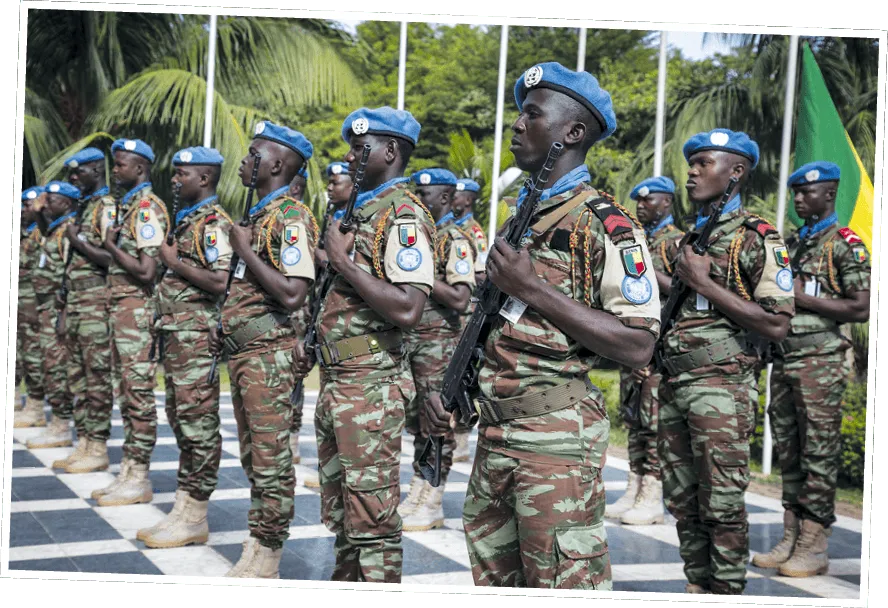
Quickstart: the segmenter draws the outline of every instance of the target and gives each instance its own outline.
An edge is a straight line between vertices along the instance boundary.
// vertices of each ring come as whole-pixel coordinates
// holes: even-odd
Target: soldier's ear
[[[271,176],[276,176],[282,172],[284,163],[280,157],[274,159],[269,172]]]
[[[587,128],[585,123],[578,121],[573,123],[564,139],[564,144],[569,145],[581,145],[585,139]]]
[[[386,142],[384,149],[385,158],[386,164],[392,164],[398,159],[399,155],[399,151],[397,143],[394,138],[389,138]]]

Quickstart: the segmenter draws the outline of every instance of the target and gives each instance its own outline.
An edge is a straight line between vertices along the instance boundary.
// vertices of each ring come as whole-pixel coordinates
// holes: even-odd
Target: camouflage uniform
[[[16,387],[24,380],[27,390],[28,396],[42,402],[44,397],[42,350],[40,347],[38,302],[33,280],[43,247],[44,239],[36,222],[21,232],[18,289],[18,302],[16,352]]]
[[[654,364],[645,368],[649,375],[638,387],[638,381],[634,379],[628,369],[622,369],[620,375],[621,395],[624,400],[634,385],[640,389],[635,397],[638,401],[638,425],[628,427],[628,446],[630,470],[640,476],[650,475],[659,480],[660,470],[657,443],[658,416],[660,402],[658,393],[661,377]],[[684,234],[670,221],[664,225],[657,226],[647,237],[649,249],[655,270],[671,276],[674,262],[679,251],[678,244]],[[660,305],[667,299],[661,291]]]
[[[92,263],[88,258],[75,252],[67,274],[68,294],[66,308],[66,333],[70,357],[67,362],[67,383],[78,401],[73,415],[78,437],[85,437],[93,441],[106,442],[110,436],[113,395],[111,375],[111,354],[108,315],[108,292],[106,282],[106,271]],[[114,202],[106,187],[94,193],[88,200],[80,225],[79,239],[101,248],[104,237],[104,229],[113,218]]]
[[[792,321],[788,337],[776,348],[772,378],[772,397],[769,414],[783,482],[783,506],[803,519],[811,519],[826,528],[835,522],[835,495],[839,464],[842,399],[850,371],[845,354],[851,344],[840,334],[838,322],[800,308]],[[819,297],[833,299],[844,297],[850,291],[866,291],[870,289],[870,271],[869,256],[864,243],[849,229],[834,224],[802,241],[797,231],[787,241],[790,259],[795,260],[799,250],[803,249],[799,264],[802,282]]]
[[[474,217],[472,213],[466,213],[462,217],[455,221],[456,225],[466,233],[473,237],[475,251],[476,251],[474,272],[481,273],[485,272],[488,250],[487,236],[483,228]]]
[[[420,434],[419,409],[431,393],[440,391],[444,373],[461,334],[464,315],[458,311],[445,307],[430,296],[426,302],[420,322],[413,330],[405,333],[406,350],[416,389],[416,397],[407,407],[405,422],[407,432],[414,436],[414,475],[420,476],[419,457],[428,438]],[[475,286],[474,265],[474,251],[471,236],[456,225],[451,217],[436,226],[437,236],[435,278],[450,285],[467,285],[471,293]],[[455,440],[452,432],[446,435],[442,446],[441,469],[441,483],[446,482],[452,463]]]
[[[303,339],[306,331],[306,326],[310,318],[311,293],[309,294],[303,307],[298,311],[291,315],[291,321],[295,334],[298,339]],[[290,435],[297,435],[301,432],[304,404],[304,383],[302,393],[296,396],[296,401],[293,405],[292,423],[290,429]]]
[[[155,327],[164,338],[164,367],[166,394],[166,414],[180,450],[177,486],[198,501],[207,501],[217,484],[222,445],[219,411],[219,374],[210,386],[206,381],[212,362],[207,346],[209,328],[216,323],[216,298],[168,269],[157,287],[157,312],[161,315]],[[211,271],[228,271],[231,255],[227,232],[231,221],[214,197],[186,215],[176,224],[175,239],[179,259],[188,266]]]
[[[71,212],[51,224],[43,244],[37,265],[33,273],[33,284],[38,304],[37,310],[39,327],[39,338],[42,354],[42,379],[46,399],[52,409],[52,415],[61,420],[71,420],[73,415],[73,396],[68,386],[66,376],[66,364],[67,350],[56,334],[55,329],[58,312],[55,307],[55,300],[61,285],[65,262],[70,245],[65,236],[65,227],[75,220],[76,212]]]
[[[250,481],[252,502],[248,518],[249,532],[259,543],[272,550],[281,548],[286,539],[294,511],[293,499],[295,483],[289,439],[293,411],[288,399],[295,383],[292,353],[297,337],[290,319],[291,313],[265,290],[242,261],[243,274],[237,271],[223,313],[223,332],[230,358],[228,362],[235,418],[237,422],[242,465]],[[317,237],[317,228],[311,213],[304,205],[286,195],[289,187],[283,187],[267,195],[251,209],[252,231],[252,248],[266,264],[272,265],[286,277],[314,278],[313,252]],[[257,323],[266,323],[264,331],[253,330]]]
[[[402,333],[366,304],[341,275],[336,277],[322,307],[318,325],[319,344],[328,345],[350,339],[369,348],[364,354],[336,362],[320,361],[322,384],[315,415],[323,521],[336,538],[334,549],[336,560],[332,580],[398,583],[402,575],[401,519],[397,512],[399,500],[401,437],[404,428],[406,407],[415,397],[415,387],[404,352]],[[434,261],[430,243],[434,242],[434,227],[414,195],[405,190],[406,177],[380,186],[373,197],[355,211],[356,230],[354,260],[361,269],[394,284],[410,284],[428,294],[433,286]]]
[[[749,480],[749,438],[754,428],[758,389],[754,372],[759,357],[744,341],[728,342],[744,334],[743,329],[692,291],[676,316],[676,324],[664,337],[664,357],[667,361],[660,389],[661,403],[658,445],[665,502],[676,519],[684,570],[689,583],[701,586],[717,594],[739,594],[744,590],[748,555],[748,526],[744,497]],[[718,284],[752,300],[771,313],[794,314],[791,272],[777,255],[784,243],[773,227],[743,210],[736,195],[720,215],[708,253],[712,261],[710,275]],[[718,344],[736,344],[740,352],[678,369],[675,357]]]
[[[609,435],[609,422],[602,392],[587,379],[596,357],[530,307],[513,320],[495,319],[486,343],[479,380],[481,417],[477,451],[463,511],[463,520],[475,585],[611,589],[611,568],[604,522],[605,492],[601,471]],[[576,177],[575,186],[541,202],[538,222],[525,242],[536,273],[558,291],[593,308],[613,314],[625,325],[658,334],[658,292],[642,230],[588,185],[585,170]],[[570,399],[547,397],[544,405],[558,406],[557,411],[497,421],[489,410],[504,407],[509,398],[530,396],[555,387],[574,387]],[[647,291],[633,305],[623,295],[621,284],[647,284]],[[631,279],[624,268],[625,255],[638,255]]]
[[[153,319],[154,306],[149,288],[141,283],[116,264],[112,263],[108,271],[110,321],[112,336],[112,355],[115,400],[119,406],[124,425],[124,457],[136,464],[149,464],[156,439],[157,414],[154,393],[156,364],[148,358],[151,341],[150,329]],[[150,182],[146,182],[125,194],[121,201],[121,211],[119,249],[136,258],[143,252],[156,259],[169,225],[169,219],[164,203],[152,192]]]

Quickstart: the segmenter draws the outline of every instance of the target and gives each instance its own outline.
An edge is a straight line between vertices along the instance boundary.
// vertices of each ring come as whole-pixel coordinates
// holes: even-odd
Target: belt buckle
[[[239,345],[229,336],[225,336],[223,339],[223,348],[230,354],[237,352]]]
[[[477,403],[480,408],[479,412],[482,418],[487,418],[489,422],[497,424],[503,421],[502,415],[496,403],[484,398],[478,398]]]
[[[333,342],[317,346],[322,357],[317,360],[324,361],[323,355],[324,351],[322,347],[326,347],[327,351],[327,355],[326,359],[329,359],[325,366],[326,367],[332,366],[338,364],[341,360],[338,350]]]

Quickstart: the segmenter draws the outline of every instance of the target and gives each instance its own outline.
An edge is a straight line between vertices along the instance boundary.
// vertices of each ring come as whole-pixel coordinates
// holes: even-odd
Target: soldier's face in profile
[[[22,222],[27,225],[28,225],[36,221],[36,213],[34,212],[33,205],[32,201],[28,201],[23,203],[21,214],[22,214]]]
[[[668,211],[671,206],[671,197],[668,193],[656,192],[643,197],[640,196],[637,200],[637,217],[642,224],[649,224],[660,220],[667,215]]]
[[[562,142],[569,129],[565,127],[569,122],[568,118],[557,111],[561,106],[553,101],[553,96],[562,94],[548,89],[532,89],[526,96],[522,110],[512,127],[514,134],[511,140],[510,150],[515,157],[516,164],[521,170],[533,172],[541,169],[547,157],[551,144],[556,141]]]
[[[331,175],[328,181],[327,190],[330,202],[335,206],[344,205],[348,200],[351,194],[353,184],[349,174],[345,173]]]
[[[80,188],[84,192],[92,192],[98,184],[97,166],[100,161],[83,164],[72,170],[69,175],[69,182]]]
[[[127,188],[133,187],[141,174],[141,164],[134,154],[123,151],[118,151],[114,153],[114,163],[112,173],[116,181],[119,181],[122,187]]]
[[[815,216],[822,218],[827,214],[834,200],[837,187],[837,182],[818,182],[820,183],[809,184],[793,187],[794,195],[794,207],[797,214],[800,218],[805,219]]]
[[[737,159],[735,155],[719,150],[705,150],[693,154],[688,160],[688,181],[685,185],[690,201],[698,205],[703,205],[719,199],[723,194],[727,186]]]
[[[44,218],[51,221],[60,217],[66,213],[70,209],[72,202],[68,197],[57,193],[46,193],[46,205],[43,209]]]
[[[175,190],[176,184],[180,185],[179,196],[181,201],[188,202],[196,201],[200,194],[201,180],[201,176],[197,166],[177,166],[170,182]]]
[[[467,212],[472,210],[472,198],[473,194],[466,191],[456,191],[453,196],[451,209],[455,218],[458,219],[463,216]]]

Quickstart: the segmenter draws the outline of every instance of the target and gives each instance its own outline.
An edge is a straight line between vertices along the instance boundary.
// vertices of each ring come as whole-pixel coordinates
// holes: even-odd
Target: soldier
[[[605,495],[602,471],[610,427],[602,393],[587,377],[598,355],[638,368],[649,362],[659,329],[658,291],[642,230],[618,205],[610,202],[590,186],[591,175],[583,163],[592,144],[612,134],[617,126],[610,96],[593,76],[549,61],[529,68],[515,83],[515,97],[520,113],[513,126],[512,150],[518,167],[534,175],[542,168],[553,141],[565,146],[542,193],[540,206],[522,248],[514,250],[499,236],[491,248],[487,264],[487,277],[510,297],[490,328],[480,372],[477,402],[481,416],[477,451],[463,511],[463,520],[475,585],[611,589],[611,569],[604,521]],[[433,395],[423,410],[425,423],[437,435],[456,422],[441,406],[439,395]],[[518,196],[522,203],[528,194],[525,188]]]
[[[398,514],[403,517],[403,531],[421,531],[442,527],[444,521],[443,502],[446,480],[451,467],[455,442],[452,431],[444,436],[441,463],[441,484],[433,488],[420,474],[419,457],[429,436],[420,432],[419,409],[432,392],[440,391],[444,373],[462,329],[462,315],[468,310],[471,295],[475,284],[472,236],[460,229],[454,222],[450,207],[457,184],[456,176],[446,169],[430,169],[416,172],[411,179],[416,183],[416,193],[436,221],[437,243],[434,287],[427,301],[419,324],[412,330],[405,333],[406,350],[416,388],[416,397],[408,406],[405,418],[407,432],[414,436],[414,452],[413,475],[406,500],[398,508]]]
[[[45,194],[34,204],[34,210],[41,214],[38,220],[45,239],[33,277],[33,283],[38,305],[39,333],[43,366],[43,385],[47,401],[52,410],[52,416],[43,434],[28,440],[26,445],[30,449],[72,446],[70,424],[73,414],[73,398],[66,380],[66,347],[55,331],[56,318],[55,299],[62,282],[65,262],[70,244],[66,238],[65,225],[74,221],[76,215],[75,206],[81,195],[76,187],[66,182],[54,181],[47,184]]]
[[[21,402],[18,392],[20,384],[24,380],[27,391],[24,407],[14,414],[14,428],[45,426],[46,420],[43,409],[44,403],[44,390],[42,374],[42,352],[39,339],[39,316],[37,308],[37,298],[33,283],[32,274],[37,266],[44,240],[37,219],[38,214],[33,207],[35,203],[44,192],[44,187],[35,186],[22,191],[22,198],[17,317],[16,364],[16,408]]]
[[[694,254],[687,237],[697,234],[723,196],[731,178],[737,179],[741,189],[759,160],[758,145],[744,133],[718,129],[692,136],[682,148],[689,165],[687,192],[697,211],[695,226],[682,242],[673,271],[692,292],[675,314],[674,324],[663,335],[661,400],[658,447],[666,506],[676,518],[688,593],[739,594],[744,590],[748,555],[748,525],[743,497],[749,481],[749,437],[754,427],[758,389],[754,373],[758,356],[746,338],[753,330],[768,340],[779,341],[786,335],[793,312],[792,277],[781,236],[772,227],[743,209],[738,189],[733,189],[731,199],[722,207],[707,254]]]
[[[296,401],[293,405],[293,413],[290,431],[290,447],[293,464],[301,463],[301,454],[299,444],[299,436],[302,426],[302,416],[304,404],[304,387],[302,393],[297,396]],[[308,175],[306,166],[302,166],[290,184],[289,193],[291,197],[304,204],[304,195],[306,190]],[[310,298],[306,298],[306,302],[291,318],[297,337],[301,339],[305,334],[305,327],[309,313]]]
[[[207,507],[209,499],[217,484],[222,445],[219,411],[219,378],[216,374],[212,383],[205,382],[213,360],[206,347],[209,327],[215,324],[216,298],[224,294],[231,253],[226,231],[232,222],[219,203],[216,193],[224,159],[216,149],[193,146],[176,152],[171,160],[175,170],[172,180],[173,189],[178,189],[179,204],[172,222],[172,243],[165,239],[160,247],[159,258],[167,270],[156,287],[158,320],[155,331],[162,332],[164,348],[163,360],[166,394],[166,416],[176,438],[180,453],[175,504],[167,517],[152,527],[139,530],[136,537],[151,548],[170,548],[208,541]]]
[[[313,146],[302,134],[288,127],[265,121],[257,123],[248,153],[241,162],[239,174],[245,186],[249,184],[255,156],[261,155],[255,192],[261,199],[249,210],[251,226],[230,225],[229,241],[240,261],[235,271],[229,298],[222,312],[223,335],[217,335],[215,324],[210,327],[210,347],[212,355],[227,354],[235,418],[237,422],[242,464],[251,485],[252,504],[248,516],[249,533],[240,559],[225,576],[245,578],[278,578],[281,556],[293,515],[295,479],[289,440],[293,412],[289,397],[295,383],[292,353],[297,337],[290,319],[291,315],[302,307],[315,276],[312,255],[319,231],[309,209],[288,195],[289,185],[299,170],[312,155]]]
[[[153,193],[150,172],[155,156],[149,144],[137,139],[118,139],[112,145],[114,179],[126,191],[120,202],[119,218],[105,228],[104,248],[111,254],[113,261],[108,270],[108,276],[114,393],[124,422],[124,444],[119,476],[108,487],[94,491],[92,497],[98,500],[99,506],[115,506],[150,502],[153,496],[149,473],[150,459],[156,440],[157,413],[154,394],[156,363],[149,359],[154,308],[151,293],[158,271],[157,256],[170,222],[164,202]]]
[[[360,108],[346,118],[341,133],[350,148],[344,159],[356,171],[364,144],[372,146],[365,174],[365,190],[357,198],[354,219],[355,231],[343,235],[337,226],[345,211],[337,211],[326,234],[325,250],[336,277],[322,307],[318,328],[322,389],[315,412],[323,522],[336,536],[334,547],[336,562],[331,580],[399,583],[402,576],[401,520],[398,514],[401,437],[405,423],[405,408],[415,396],[415,387],[404,352],[403,332],[417,326],[434,280],[434,225],[422,203],[407,188],[408,178],[401,177],[419,137],[420,125],[409,112],[384,107],[376,109]],[[298,371],[303,375],[310,370],[300,342],[297,346]]]
[[[75,397],[74,420],[78,441],[75,449],[67,458],[53,463],[53,468],[63,468],[69,473],[84,473],[106,470],[109,464],[106,442],[110,436],[113,395],[111,376],[110,330],[108,322],[106,274],[111,261],[111,255],[101,247],[105,229],[114,215],[114,203],[105,180],[105,155],[100,149],[90,147],[82,150],[65,161],[71,183],[81,190],[85,206],[79,221],[66,224],[66,238],[75,251],[67,268],[67,299],[58,301],[60,318],[58,330],[60,338],[66,342],[69,356],[67,363],[67,383]]]
[[[868,321],[870,305],[870,267],[868,251],[862,241],[850,228],[840,227],[835,209],[836,192],[839,187],[840,168],[832,162],[819,161],[803,165],[789,177],[789,186],[793,188],[796,213],[806,223],[787,240],[787,249],[776,252],[789,258],[795,276],[794,291],[797,313],[791,321],[789,335],[775,347],[772,381],[773,391],[769,414],[783,482],[784,538],[768,553],[755,555],[752,561],[757,567],[778,568],[781,575],[803,577],[826,573],[828,569],[827,544],[831,526],[835,521],[835,495],[839,464],[842,399],[850,371],[845,354],[850,345],[840,332],[841,324]]]
[[[657,441],[660,375],[652,364],[638,370],[621,369],[621,394],[624,414],[632,412],[631,419],[627,418],[630,469],[627,490],[621,498],[606,508],[605,517],[620,518],[623,524],[647,525],[664,522],[664,515]],[[667,177],[648,178],[637,185],[630,194],[631,199],[637,201],[637,217],[644,227],[661,297],[661,305],[670,291],[671,274],[678,251],[678,243],[684,234],[675,226],[671,211],[675,186],[673,181]]]

